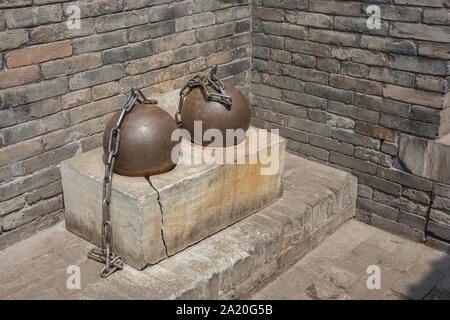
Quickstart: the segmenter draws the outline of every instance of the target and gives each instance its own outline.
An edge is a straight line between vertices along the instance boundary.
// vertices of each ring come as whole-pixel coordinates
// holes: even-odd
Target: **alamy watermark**
[[[377,290],[381,289],[381,270],[379,266],[375,265],[369,265],[366,271],[368,275],[369,273],[370,275],[366,281],[366,285],[369,290],[372,290],[377,289]]]
[[[369,17],[366,22],[366,25],[369,30],[372,30],[377,29],[377,30],[381,29],[381,9],[379,6],[375,5],[371,5],[366,8],[366,12],[369,16]]]
[[[81,28],[81,10],[79,6],[75,5],[69,5],[66,9],[66,14],[70,15],[69,16],[66,25],[69,30],[75,30],[73,29],[80,30]]]
[[[79,266],[75,265],[70,265],[69,267],[68,265],[66,272],[69,276],[66,281],[66,285],[67,289],[72,290],[77,290],[81,289],[81,270]]]

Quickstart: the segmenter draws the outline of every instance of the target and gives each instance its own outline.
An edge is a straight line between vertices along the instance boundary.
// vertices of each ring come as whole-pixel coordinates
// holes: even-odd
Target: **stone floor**
[[[410,241],[356,221],[352,220],[343,225],[339,230],[330,236],[320,245],[291,268],[256,294],[252,299],[271,299],[275,300],[286,299],[400,299],[450,299],[450,255]],[[367,289],[367,280],[372,274],[367,273],[367,268],[372,265],[380,266],[380,289]]]
[[[354,220],[350,220],[291,268],[251,298],[256,299],[450,299],[450,256],[444,253],[404,239]],[[79,264],[82,271],[81,288],[98,281],[99,264],[85,258],[87,251],[91,245],[66,231],[61,223],[51,228],[43,231],[0,252],[0,299],[52,299],[93,298],[114,299],[140,298],[142,293],[134,287],[127,285],[116,286],[112,278],[108,286],[99,286],[91,296],[87,296],[74,290],[69,293],[66,287],[68,263]],[[366,271],[369,265],[378,265],[381,271],[381,289],[368,290],[366,284],[369,275]],[[128,266],[126,273],[138,279],[141,274]]]

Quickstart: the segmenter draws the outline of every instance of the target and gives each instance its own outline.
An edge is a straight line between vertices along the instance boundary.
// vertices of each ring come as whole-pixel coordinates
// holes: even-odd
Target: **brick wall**
[[[359,178],[357,219],[373,225],[450,251],[450,179],[444,179],[445,171],[450,171],[450,146],[438,143],[449,131],[449,99],[443,100],[448,88],[450,40],[450,0],[379,0],[375,1],[289,0],[253,0],[252,83],[251,87],[253,124],[267,128],[279,128],[288,141],[288,147],[291,151],[351,172]],[[370,30],[367,26],[366,7],[375,4],[381,8],[381,28]],[[436,175],[427,174],[425,167],[434,165],[434,160],[444,164]],[[424,157],[433,149],[426,144],[436,141],[443,155]]]
[[[58,164],[63,160],[100,146],[105,123],[120,108],[125,96],[133,85],[144,89],[145,94],[179,88],[193,75],[217,63],[221,64],[217,75],[240,87],[248,95],[250,78],[251,12],[248,0],[187,0],[183,1],[167,0],[0,0],[0,249],[36,231],[51,225],[62,218],[63,203]],[[81,10],[81,29],[68,29],[66,22],[70,14],[65,10],[71,5],[78,5]]]

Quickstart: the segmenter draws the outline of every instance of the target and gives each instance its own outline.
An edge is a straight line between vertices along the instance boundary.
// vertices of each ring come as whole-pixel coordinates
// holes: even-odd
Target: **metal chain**
[[[202,93],[205,100],[210,101],[215,101],[224,104],[227,109],[231,108],[232,103],[232,99],[227,93],[224,86],[223,82],[216,77],[217,65],[214,65],[211,70],[209,76],[197,75],[190,80],[180,91],[180,97],[178,110],[175,115],[175,119],[178,125],[181,125],[181,121],[180,119],[182,110],[186,96],[193,90],[196,88],[200,88]],[[208,86],[212,87],[217,93],[211,92],[207,88]]]
[[[116,271],[123,269],[123,260],[121,256],[117,256],[111,251],[112,237],[112,225],[110,219],[110,208],[113,172],[115,160],[119,151],[120,137],[120,129],[125,117],[133,108],[136,104],[138,102],[146,104],[157,104],[157,100],[148,100],[140,90],[136,88],[132,88],[131,92],[124,103],[121,108],[121,113],[116,124],[110,131],[105,169],[105,174],[103,184],[102,209],[102,249],[94,248],[88,254],[88,258],[92,259],[105,264],[104,268],[101,270],[100,275],[104,279]]]

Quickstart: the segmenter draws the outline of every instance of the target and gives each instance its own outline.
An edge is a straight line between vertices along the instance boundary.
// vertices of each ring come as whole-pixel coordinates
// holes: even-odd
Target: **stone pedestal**
[[[253,140],[249,134],[246,139],[237,147],[215,149],[198,147],[184,140],[181,145],[182,155],[203,151],[235,155],[235,163],[225,164],[216,163],[206,164],[180,164],[170,172],[146,178],[134,178],[114,175],[111,205],[111,220],[113,228],[113,251],[125,258],[126,263],[139,270],[156,263],[170,256],[269,205],[281,197],[285,154],[285,140],[277,135],[270,135],[267,141],[257,134],[256,143],[249,143]],[[99,246],[101,242],[101,216],[102,188],[104,169],[102,158],[103,150],[99,148],[63,162],[61,166],[62,181],[64,194],[66,226],[68,230]],[[251,128],[250,132],[258,132],[262,129]]]

